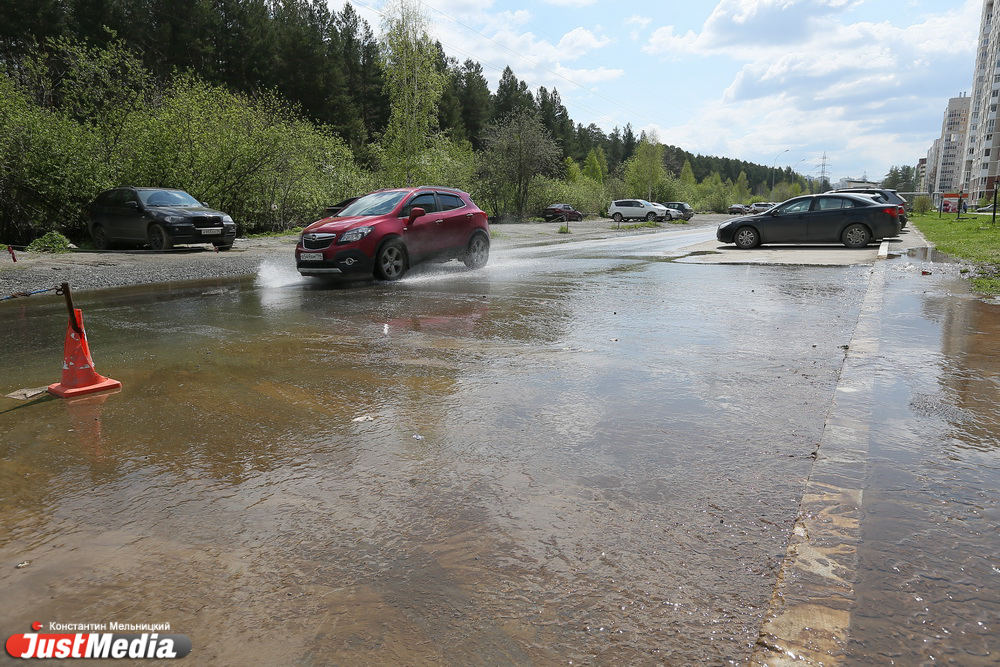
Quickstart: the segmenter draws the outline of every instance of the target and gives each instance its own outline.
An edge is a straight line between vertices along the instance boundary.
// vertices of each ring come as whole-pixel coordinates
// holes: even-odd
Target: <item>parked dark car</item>
[[[723,243],[734,243],[737,247],[747,249],[763,244],[780,243],[841,243],[850,248],[861,248],[876,240],[897,236],[901,230],[896,204],[878,202],[864,195],[833,193],[816,195],[806,195],[790,199],[763,213],[734,218],[721,223],[717,231],[717,239]]]
[[[579,221],[583,219],[583,214],[575,209],[571,205],[565,204],[553,204],[544,209],[542,214],[543,218],[546,222],[557,221],[557,222],[574,221]]]
[[[687,202],[661,202],[661,205],[665,206],[666,208],[673,209],[680,211],[684,220],[687,221],[691,219],[694,215],[694,210]]]
[[[89,206],[88,230],[97,249],[106,250],[119,243],[136,245],[147,244],[154,250],[166,250],[179,243],[210,243],[220,250],[230,250],[236,236],[236,225],[228,214],[210,208],[183,190],[164,188],[151,188],[122,186],[102,192]]]
[[[663,220],[671,222],[675,220],[683,220],[683,211],[669,207],[665,204],[657,202],[651,202],[651,203],[664,209],[665,213]]]
[[[728,211],[729,214],[743,215],[749,212],[749,206],[741,204],[734,204],[729,206]]]
[[[830,192],[841,193],[848,193],[874,195],[882,201],[895,204],[900,207],[900,218],[901,228],[905,228],[908,218],[906,208],[907,202],[894,189],[857,187],[855,188],[846,188],[833,190]]]
[[[325,208],[322,215],[323,218],[334,217],[338,216],[341,210],[355,201],[359,198],[355,196],[346,199]]]
[[[486,214],[462,191],[444,187],[422,186],[381,190],[365,195],[342,210],[337,217],[318,220],[304,230],[295,251],[296,265],[300,274],[308,276],[361,278],[371,276],[388,281],[400,279],[410,267],[421,262],[460,259],[470,268],[477,269],[486,265],[489,256],[490,233]]]

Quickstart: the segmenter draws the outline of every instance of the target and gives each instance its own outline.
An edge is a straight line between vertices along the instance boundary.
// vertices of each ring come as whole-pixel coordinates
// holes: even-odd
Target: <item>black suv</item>
[[[660,202],[663,206],[680,211],[684,220],[688,221],[694,216],[694,210],[687,202]]]
[[[899,215],[901,227],[905,227],[908,220],[906,210],[907,201],[899,195],[896,190],[892,189],[856,187],[852,188],[835,189],[830,192],[864,194],[870,195],[875,197],[878,202],[895,204],[900,207]]]
[[[147,244],[154,250],[170,249],[175,243],[211,243],[219,250],[230,250],[236,236],[236,227],[232,218],[223,212],[211,209],[182,190],[163,188],[119,187],[104,191],[90,204],[88,230],[98,250],[110,249],[116,243]]]

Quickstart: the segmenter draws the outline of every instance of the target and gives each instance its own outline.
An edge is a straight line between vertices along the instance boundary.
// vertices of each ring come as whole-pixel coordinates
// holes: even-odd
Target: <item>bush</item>
[[[27,246],[26,250],[30,252],[68,252],[70,248],[70,240],[59,232],[51,231],[46,233],[42,236],[34,240]]]
[[[927,213],[932,210],[933,203],[930,197],[926,195],[921,195],[916,197],[913,203],[913,212],[921,215]]]
[[[537,177],[536,184],[530,203],[531,210],[538,213],[547,206],[556,203],[568,203],[585,215],[601,215],[608,205],[608,196],[603,185],[592,179],[581,176],[577,181],[572,182],[544,177]]]
[[[23,91],[19,90],[12,79],[0,71],[0,236],[8,242],[20,245],[49,230],[83,230],[82,211],[89,197],[100,189],[97,184],[105,170],[96,154],[92,131],[59,113],[35,105]]]
[[[282,231],[312,222],[325,205],[349,195],[363,194],[370,189],[354,164],[349,148],[327,128],[317,127],[305,121],[273,94],[262,94],[253,98],[229,92],[190,76],[178,76],[156,107],[132,118],[129,126],[130,144],[123,148],[119,181],[161,187],[178,187],[234,217],[240,234]]]

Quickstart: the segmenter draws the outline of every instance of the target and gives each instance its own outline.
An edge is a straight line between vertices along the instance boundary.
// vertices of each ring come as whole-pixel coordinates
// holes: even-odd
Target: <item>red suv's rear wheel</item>
[[[487,264],[489,256],[489,241],[485,234],[477,233],[470,240],[463,260],[466,266],[471,269],[479,269],[483,267]]]

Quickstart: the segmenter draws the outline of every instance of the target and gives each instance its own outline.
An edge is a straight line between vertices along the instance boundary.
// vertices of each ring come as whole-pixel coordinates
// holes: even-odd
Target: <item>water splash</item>
[[[282,261],[271,259],[267,259],[262,262],[257,271],[256,283],[257,287],[275,288],[304,283],[305,279],[298,273],[292,261],[286,260]]]

